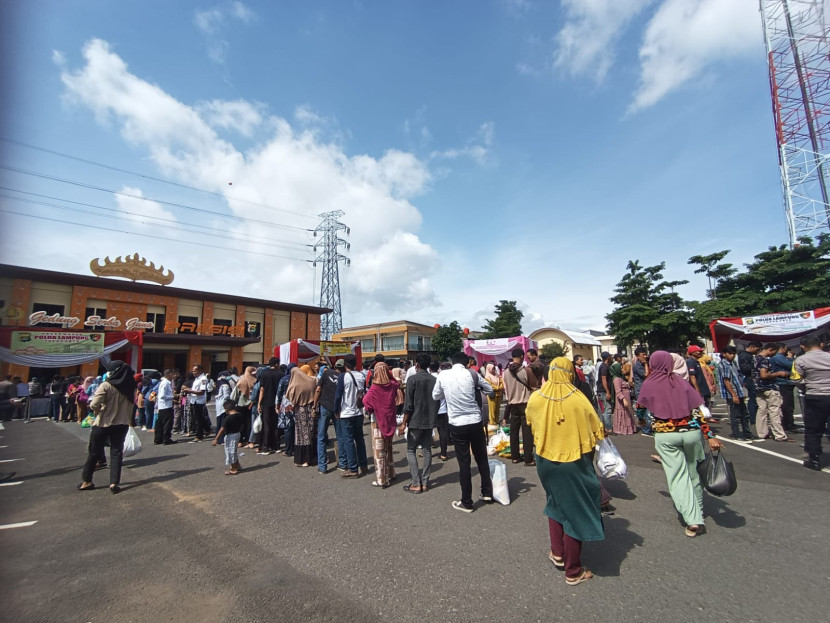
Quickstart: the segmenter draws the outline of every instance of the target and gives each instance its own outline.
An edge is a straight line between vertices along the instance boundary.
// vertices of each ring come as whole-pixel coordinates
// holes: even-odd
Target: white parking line
[[[25,522],[10,524],[0,525],[0,530],[16,528],[24,527],[28,527],[34,525],[38,521],[28,521],[30,522]]]
[[[9,486],[19,485],[23,483],[23,481],[15,481],[11,482],[6,482],[0,483],[0,487]]]
[[[783,459],[800,464],[802,464],[802,460],[765,449],[753,443],[748,444],[744,443],[737,443],[730,439],[716,434],[716,438],[724,442],[730,443],[737,447],[744,447]],[[830,467],[826,467],[821,470],[822,471],[830,474]]]
[[[21,458],[17,458],[13,459],[6,459],[0,460],[0,463],[14,462],[15,461],[24,460]]]

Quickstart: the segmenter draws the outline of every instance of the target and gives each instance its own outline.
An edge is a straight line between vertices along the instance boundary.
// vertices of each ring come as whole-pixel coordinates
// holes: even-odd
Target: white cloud
[[[669,93],[699,76],[713,64],[760,53],[762,42],[760,18],[757,2],[745,0],[563,0],[561,4],[566,17],[565,23],[556,35],[552,64],[574,76],[586,75],[601,83],[617,60],[618,41],[629,30],[634,18],[651,5],[658,4],[657,8],[644,29],[639,50],[639,83],[628,112],[636,112],[653,105]],[[520,74],[529,75],[537,72],[533,65],[523,62],[516,66]]]
[[[228,6],[194,11],[193,23],[203,36],[206,42],[208,57],[213,61],[221,65],[225,63],[229,49],[229,42],[222,36],[228,25],[229,19],[240,21],[247,24],[256,19],[256,14],[242,2],[237,1]]]
[[[113,195],[122,217],[136,226],[141,226],[148,229],[162,229],[167,225],[156,219],[162,219],[166,221],[175,221],[175,215],[156,201],[146,199],[141,189],[127,186],[123,186],[118,194]]]
[[[496,159],[492,150],[494,142],[495,126],[494,121],[487,121],[482,124],[477,131],[474,137],[468,142],[467,146],[460,148],[451,148],[444,150],[436,150],[431,153],[431,158],[444,159],[457,159],[463,157],[469,157],[481,166],[496,164]]]
[[[246,23],[250,23],[256,18],[256,14],[248,7],[240,1],[235,1],[232,5],[232,11],[234,16],[238,19]]]
[[[412,314],[437,305],[431,281],[436,268],[436,252],[417,237],[422,216],[410,199],[426,191],[431,178],[427,165],[410,153],[390,149],[380,157],[347,154],[340,145],[325,141],[313,130],[299,130],[284,118],[269,116],[257,104],[241,102],[215,102],[195,108],[177,100],[160,88],[130,73],[126,63],[102,40],[91,40],[84,48],[84,65],[62,73],[67,100],[92,111],[99,121],[118,128],[127,144],[146,152],[166,177],[224,195],[227,213],[235,220],[181,213],[173,207],[171,215],[184,222],[224,227],[232,238],[252,241],[243,252],[224,253],[225,273],[236,277],[222,287],[237,293],[307,303],[318,300],[312,288],[312,264],[265,259],[255,251],[312,259],[311,250],[297,246],[316,241],[308,234],[292,234],[241,219],[254,218],[289,226],[314,229],[321,211],[344,210],[343,221],[350,226],[351,268],[341,270],[345,323],[358,309],[381,310],[383,315]],[[181,279],[192,279],[182,287],[216,287],[201,270],[184,271],[184,267],[216,264],[216,250],[142,239],[142,255],[156,257],[175,270]],[[224,112],[237,110],[236,129],[257,128],[260,139],[254,149],[243,153],[229,141],[219,137],[213,127],[233,127]],[[122,252],[117,247],[130,239],[108,235],[103,252]],[[293,237],[294,245],[271,244],[258,246],[254,241],[264,236],[282,239]],[[244,112],[250,123],[239,125],[239,116]],[[277,213],[250,201],[283,210]],[[251,267],[268,266],[267,271]]]
[[[648,24],[639,54],[641,65],[640,83],[629,111],[634,112],[653,105],[667,94],[704,72],[707,67],[717,62],[761,53],[763,43],[760,16],[757,3],[739,0],[666,0]]]
[[[251,103],[241,99],[232,101],[214,100],[196,105],[196,109],[202,118],[212,127],[234,130],[247,137],[251,136],[253,132],[263,121],[264,103]]]
[[[588,75],[601,82],[614,62],[616,44],[632,19],[655,0],[562,0],[562,6],[566,16],[566,22],[555,37],[556,47],[554,54],[554,66],[566,70],[572,75]]]
[[[53,50],[52,55],[52,60],[55,65],[62,68],[66,65],[66,59],[65,54],[61,51],[57,50]]]

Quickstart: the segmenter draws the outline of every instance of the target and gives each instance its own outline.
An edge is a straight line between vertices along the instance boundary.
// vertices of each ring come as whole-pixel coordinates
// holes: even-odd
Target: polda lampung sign
[[[68,328],[73,328],[81,324],[81,320],[79,317],[69,316],[62,316],[58,314],[50,314],[41,311],[32,313],[29,317],[29,324],[32,326],[45,323],[54,324],[61,324]],[[114,316],[107,318],[103,318],[97,315],[91,315],[85,319],[82,326],[98,329],[120,329],[123,323]],[[124,324],[125,330],[132,331],[150,329],[154,328],[154,323],[140,320],[138,317],[128,319]]]
[[[57,354],[78,355],[98,355],[103,354],[104,346],[104,333],[63,332],[35,331],[12,331],[9,352],[18,355],[53,355]]]
[[[750,317],[742,317],[742,323],[745,333],[757,335],[778,335],[801,332],[816,329],[817,327],[814,310],[802,312],[778,314]]]

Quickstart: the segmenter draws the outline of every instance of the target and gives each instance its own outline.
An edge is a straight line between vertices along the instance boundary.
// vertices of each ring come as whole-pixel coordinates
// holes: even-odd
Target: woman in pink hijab
[[[669,491],[676,508],[686,524],[685,533],[687,537],[696,537],[703,528],[702,486],[697,471],[697,464],[704,459],[703,437],[707,438],[710,448],[714,450],[720,449],[720,444],[703,419],[708,413],[702,397],[681,374],[685,370],[688,379],[688,372],[684,361],[681,371],[677,358],[666,351],[655,351],[649,359],[650,373],[643,383],[637,401],[651,412],[654,418],[653,428],[655,447],[666,475]]]
[[[372,416],[371,428],[376,474],[376,480],[372,482],[373,486],[386,488],[396,476],[393,464],[393,450],[392,443],[397,424],[396,415],[396,400],[399,387],[399,383],[391,377],[389,368],[385,362],[375,363],[371,386],[363,400],[364,409]]]

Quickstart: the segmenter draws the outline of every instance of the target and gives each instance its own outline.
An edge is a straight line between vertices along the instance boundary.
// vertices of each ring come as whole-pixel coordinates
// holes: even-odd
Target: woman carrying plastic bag
[[[110,490],[113,494],[120,492],[120,479],[125,439],[130,431],[135,435],[131,428],[133,409],[133,402],[136,385],[133,369],[123,361],[114,360],[106,364],[108,371],[106,379],[99,385],[89,403],[89,407],[96,417],[90,431],[88,455],[82,474],[82,482],[77,488],[83,491],[95,489],[92,479],[96,464],[104,454],[105,443],[110,442]]]

